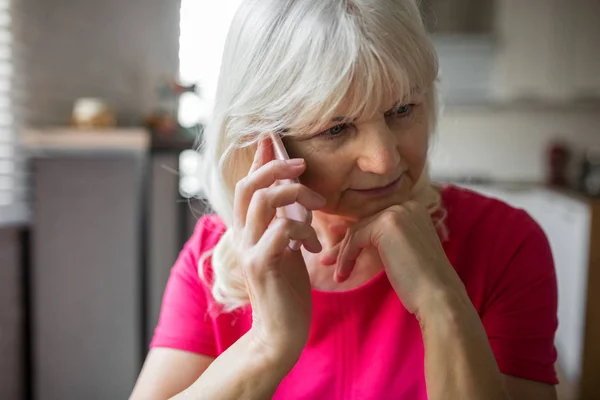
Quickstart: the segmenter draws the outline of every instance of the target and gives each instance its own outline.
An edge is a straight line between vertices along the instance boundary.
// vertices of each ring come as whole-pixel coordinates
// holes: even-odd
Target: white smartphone
[[[312,212],[297,202],[292,204],[278,209],[277,212],[278,217],[283,218],[287,218],[302,222],[312,222]],[[280,137],[278,134],[270,134],[273,145],[276,160],[289,160],[290,158]],[[299,242],[292,240],[289,246],[292,250],[297,251],[301,245]],[[298,179],[286,179],[278,181],[279,184],[299,183]]]

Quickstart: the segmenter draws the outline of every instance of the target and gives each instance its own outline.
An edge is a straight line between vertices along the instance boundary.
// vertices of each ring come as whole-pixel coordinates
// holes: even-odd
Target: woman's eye
[[[341,133],[344,129],[344,125],[342,124],[338,125],[337,125],[329,129],[328,132],[331,135],[337,135]]]
[[[348,124],[344,123],[345,124],[339,124],[328,129],[324,131],[320,134],[317,136],[325,136],[326,139],[334,139],[338,137],[348,128]]]
[[[392,110],[391,110],[385,114],[386,117],[391,116],[396,116],[401,117],[408,116],[412,111],[414,107],[414,104],[405,104],[407,105],[402,105],[397,107]]]

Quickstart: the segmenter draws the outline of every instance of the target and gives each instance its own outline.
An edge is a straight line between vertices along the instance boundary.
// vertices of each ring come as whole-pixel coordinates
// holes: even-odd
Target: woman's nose
[[[375,173],[381,175],[389,175],[397,172],[400,161],[400,157],[397,140],[394,134],[389,128],[384,120],[363,125],[363,132],[361,132],[362,140],[359,140],[358,157],[358,165],[361,171]]]

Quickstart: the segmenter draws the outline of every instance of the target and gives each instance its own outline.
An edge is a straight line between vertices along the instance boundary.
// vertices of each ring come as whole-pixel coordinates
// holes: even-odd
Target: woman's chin
[[[404,191],[398,191],[386,196],[376,197],[365,199],[354,197],[351,199],[349,198],[339,203],[335,209],[322,209],[317,212],[333,216],[342,217],[346,219],[355,221],[370,217],[392,206],[402,204],[410,199],[410,195]]]

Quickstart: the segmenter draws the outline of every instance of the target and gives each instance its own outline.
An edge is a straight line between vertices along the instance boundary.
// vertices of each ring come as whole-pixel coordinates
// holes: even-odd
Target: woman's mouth
[[[387,194],[394,191],[402,182],[404,179],[405,173],[402,173],[402,175],[394,181],[389,184],[385,186],[368,189],[350,189],[354,192],[358,193],[362,195],[371,196],[377,196]]]

